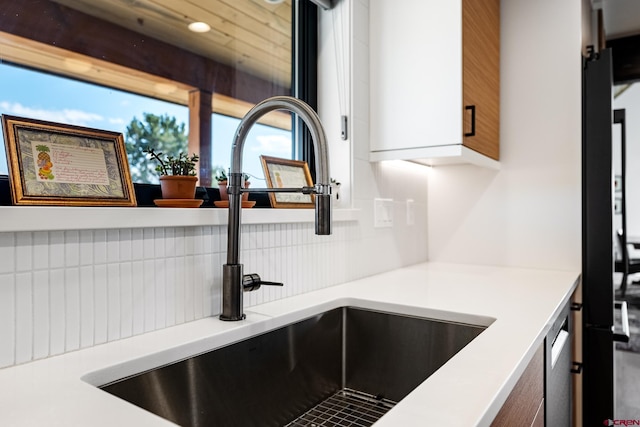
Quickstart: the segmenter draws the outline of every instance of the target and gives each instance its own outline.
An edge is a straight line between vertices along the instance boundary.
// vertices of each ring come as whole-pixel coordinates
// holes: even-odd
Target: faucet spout
[[[315,195],[315,232],[319,235],[331,235],[331,193],[328,156],[328,146],[324,129],[316,112],[306,103],[298,99],[287,96],[276,96],[265,100],[255,105],[245,116],[241,121],[236,131],[232,145],[231,164],[228,180],[229,206],[228,236],[227,247],[227,262],[223,267],[223,305],[220,320],[236,321],[244,319],[243,306],[243,266],[239,262],[241,197],[242,191],[242,155],[246,138],[251,128],[263,115],[275,110],[287,110],[298,115],[307,126],[311,134],[315,152],[316,182],[313,191]]]

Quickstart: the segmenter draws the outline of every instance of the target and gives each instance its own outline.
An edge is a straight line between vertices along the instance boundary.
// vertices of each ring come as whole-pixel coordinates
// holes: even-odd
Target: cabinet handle
[[[471,110],[471,132],[465,133],[464,136],[467,137],[475,136],[475,132],[476,114],[476,106],[474,105],[467,105],[469,106],[465,106],[465,110]]]

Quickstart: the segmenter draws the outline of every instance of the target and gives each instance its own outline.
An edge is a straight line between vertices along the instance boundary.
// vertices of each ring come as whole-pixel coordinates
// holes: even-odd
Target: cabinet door
[[[459,112],[462,99],[462,29],[460,0],[404,0],[400,1],[380,0],[370,0],[370,89],[371,151],[403,150],[463,143],[460,131],[462,127],[462,118]]]
[[[500,42],[499,22],[500,8],[500,0],[463,0],[463,121],[464,145],[498,161],[499,157],[499,101],[500,79],[499,74],[500,60],[499,56]],[[472,124],[472,115],[475,120]]]

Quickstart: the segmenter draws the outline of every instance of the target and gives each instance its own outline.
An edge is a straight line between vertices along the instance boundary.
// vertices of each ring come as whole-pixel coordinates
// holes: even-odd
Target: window
[[[188,107],[180,105],[59,76],[28,69],[1,62],[0,67],[0,110],[5,114],[119,132],[125,135],[132,120],[143,120],[144,114],[150,112],[159,116],[167,116],[175,118],[178,123],[185,124],[185,134],[189,116]],[[129,161],[134,182],[157,183],[158,181],[154,174],[141,174],[139,169],[146,162],[141,162],[140,157],[130,152]],[[4,145],[0,151],[0,174],[8,174]],[[187,149],[185,136],[183,151]]]
[[[256,186],[267,187],[259,157],[261,154],[275,157],[292,158],[292,135],[290,130],[262,124],[255,124],[251,130],[245,142],[243,154],[243,171],[250,175],[252,182]],[[212,158],[221,163],[215,163],[214,168],[221,167],[226,170],[228,168],[231,156],[231,144],[240,119],[222,115],[213,114],[213,141],[225,141],[229,143],[214,144]]]
[[[292,70],[293,42],[298,42],[298,50],[312,56],[315,64],[315,49],[303,49],[315,44],[315,30],[302,38],[294,36],[293,15],[311,7],[306,0],[286,0],[279,3],[263,0],[214,0],[205,3],[189,0],[182,1],[180,10],[173,10],[171,5],[146,7],[117,8],[112,0],[57,0],[53,2],[38,2],[39,14],[20,4],[10,18],[0,20],[0,60],[22,66],[0,65],[0,112],[123,132],[126,136],[126,127],[135,118],[142,120],[145,113],[175,118],[178,125],[183,124],[189,135],[188,150],[201,154],[201,185],[211,185],[214,166],[228,167],[232,139],[238,121],[254,103],[272,95],[293,94],[313,104],[306,94],[291,89],[293,84],[299,85],[301,80]],[[291,119],[276,118],[252,130],[244,152],[245,171],[261,178],[258,156],[264,154],[280,157],[291,157],[303,151],[292,143]],[[186,24],[197,20],[210,24],[211,32],[191,33]],[[0,173],[7,173],[3,149],[0,155]],[[130,160],[134,177],[139,164]],[[315,91],[315,74],[313,78],[310,87]],[[82,30],[83,37],[73,36]],[[60,27],[70,32],[61,34]],[[41,15],[52,18],[43,21]]]

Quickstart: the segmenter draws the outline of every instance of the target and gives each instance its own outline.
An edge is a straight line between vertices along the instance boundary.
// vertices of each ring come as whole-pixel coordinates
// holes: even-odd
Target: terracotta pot
[[[242,201],[248,201],[249,195],[249,193],[243,193],[242,196]],[[249,181],[245,181],[244,186],[244,188],[249,188],[250,184],[250,182]]]
[[[221,200],[226,200],[230,199],[228,197],[227,187],[228,181],[224,180],[226,181],[219,181],[218,184],[220,195]]]
[[[196,176],[179,176],[161,176],[160,179],[161,190],[163,199],[195,199],[195,194],[197,178]]]
[[[227,200],[229,199],[228,195],[227,188],[228,181],[220,181],[222,182],[218,182],[218,186],[221,200]],[[244,201],[248,201],[249,195],[249,193],[243,193],[242,196],[242,200]],[[249,180],[244,182],[244,188],[249,188],[250,184]]]

